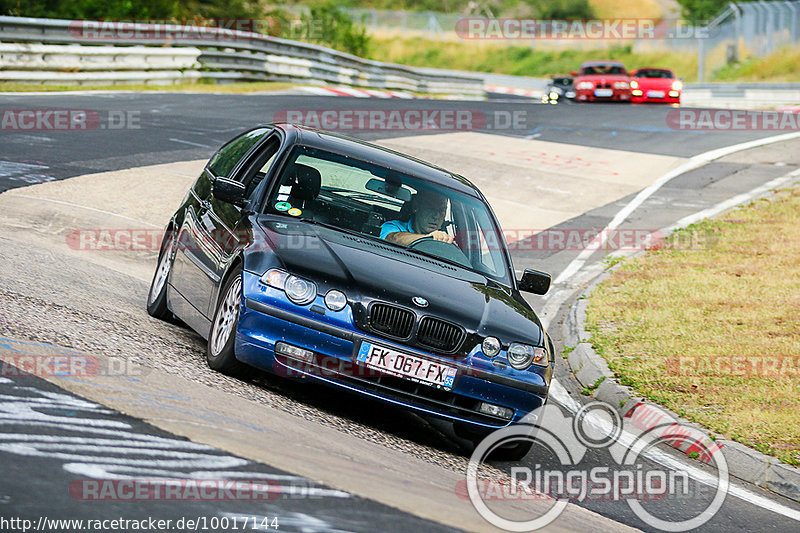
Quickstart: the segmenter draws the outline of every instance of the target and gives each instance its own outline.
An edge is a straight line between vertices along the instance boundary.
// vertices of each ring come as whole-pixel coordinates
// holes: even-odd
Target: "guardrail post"
[[[704,38],[698,38],[698,59],[697,82],[704,82],[704,59],[705,61],[704,52]]]
[[[798,41],[797,28],[797,9],[796,2],[790,1],[785,2],[787,6],[791,12],[791,42],[793,43]]]

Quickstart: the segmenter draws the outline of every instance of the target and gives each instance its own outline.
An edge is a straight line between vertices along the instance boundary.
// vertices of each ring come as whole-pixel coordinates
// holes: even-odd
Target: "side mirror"
[[[576,77],[578,75],[577,71],[571,71],[571,75],[574,77]]]
[[[238,207],[243,207],[247,204],[247,199],[245,195],[246,191],[244,184],[224,177],[219,177],[214,180],[212,187],[212,193],[215,198],[234,205]]]
[[[543,295],[547,293],[549,289],[551,281],[551,275],[544,272],[530,269],[526,269],[523,273],[522,278],[518,281],[519,289],[523,291],[532,293],[534,294]]]

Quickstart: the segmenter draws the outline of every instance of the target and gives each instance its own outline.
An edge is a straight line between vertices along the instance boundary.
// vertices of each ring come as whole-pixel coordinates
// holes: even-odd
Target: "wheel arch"
[[[244,268],[244,263],[243,252],[239,252],[231,259],[224,273],[220,279],[216,292],[213,309],[214,311],[219,304],[219,300],[222,295],[222,292],[227,282],[238,266],[239,267]],[[213,317],[213,312],[211,314]]]

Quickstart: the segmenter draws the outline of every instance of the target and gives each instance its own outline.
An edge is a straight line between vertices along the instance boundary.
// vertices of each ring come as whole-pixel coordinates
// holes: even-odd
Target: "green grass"
[[[580,393],[586,396],[591,396],[594,390],[598,388],[606,378],[606,376],[602,376],[596,380],[594,384],[585,387]]]
[[[697,53],[666,50],[656,50],[636,53],[631,45],[610,46],[602,50],[553,49],[546,43],[537,44],[535,49],[523,44],[452,40],[446,41],[434,41],[421,38],[383,37],[375,35],[370,42],[369,55],[371,59],[409,65],[524,76],[543,77],[566,75],[577,69],[583,61],[598,59],[609,59],[621,61],[630,70],[646,66],[668,68],[685,81],[692,82],[697,80]],[[784,50],[763,58],[747,60],[735,65],[727,66],[714,70],[713,66],[724,61],[724,50],[720,48],[709,51],[706,57],[706,81],[800,81],[800,49]]]
[[[800,465],[800,260],[800,186],[727,214],[683,229],[661,247],[622,263],[590,296],[586,322],[595,348],[623,384],[671,410],[718,433],[794,465]]]
[[[715,75],[715,81],[762,81],[785,82],[795,82],[800,81],[800,49],[784,49],[777,53],[763,58],[751,59],[729,66],[724,67]]]
[[[633,52],[630,45],[611,47],[601,51],[572,49],[560,50],[547,50],[544,45],[536,49],[523,45],[508,45],[479,42],[445,41],[433,41],[417,38],[372,38],[369,56],[372,59],[409,65],[538,77],[568,74],[579,67],[583,61],[602,58],[622,61],[630,69],[645,66],[672,68],[678,76],[688,80],[696,78],[697,64],[696,54],[665,51],[642,53]]]
[[[563,359],[568,359],[569,354],[576,349],[576,346],[564,346],[561,353]]]

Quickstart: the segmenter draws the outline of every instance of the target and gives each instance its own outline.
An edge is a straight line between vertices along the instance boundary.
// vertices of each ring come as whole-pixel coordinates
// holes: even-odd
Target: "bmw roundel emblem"
[[[427,307],[428,305],[428,301],[422,297],[416,296],[412,298],[412,302],[416,305],[420,307]]]

